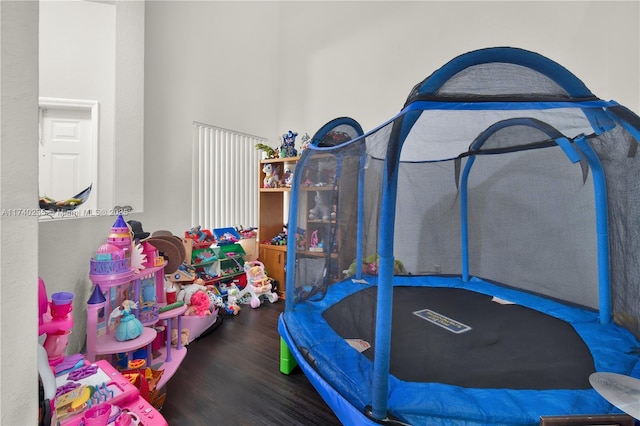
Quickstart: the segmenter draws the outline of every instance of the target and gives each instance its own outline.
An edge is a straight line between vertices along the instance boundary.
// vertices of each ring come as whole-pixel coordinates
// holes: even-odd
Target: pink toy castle
[[[112,227],[111,232],[108,237],[108,243],[116,246],[121,248],[127,252],[130,248],[132,243],[130,230],[129,230],[128,226],[121,215],[118,215],[117,219]]]
[[[101,245],[97,251],[95,256],[90,262],[90,275],[113,275],[131,273],[131,262],[130,258],[131,252],[131,235],[128,226],[120,214],[113,226],[105,244]]]
[[[146,256],[144,267],[151,267],[162,266],[164,262],[164,257],[160,256],[158,251],[155,246],[145,240],[143,243],[142,241],[143,252]]]

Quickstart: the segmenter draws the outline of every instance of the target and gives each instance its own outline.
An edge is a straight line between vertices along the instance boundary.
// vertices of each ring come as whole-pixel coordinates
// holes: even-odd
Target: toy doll
[[[121,341],[125,341],[134,339],[140,336],[143,330],[143,325],[135,316],[131,311],[131,309],[137,309],[137,304],[130,300],[124,300],[120,306],[113,310],[109,318],[110,321],[114,320],[120,316],[120,323],[117,328],[116,333],[116,340]]]
[[[210,306],[211,303],[209,297],[205,291],[198,290],[192,295],[190,299],[190,305],[184,315],[197,315],[201,317],[211,315]]]

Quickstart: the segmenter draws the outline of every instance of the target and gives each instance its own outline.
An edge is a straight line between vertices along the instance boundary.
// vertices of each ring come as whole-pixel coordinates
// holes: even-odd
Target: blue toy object
[[[116,340],[121,341],[125,341],[134,339],[140,336],[143,330],[143,325],[130,310],[137,307],[136,303],[130,300],[124,300],[122,305],[113,310],[109,318],[111,321],[120,317],[120,323],[116,330]]]
[[[297,157],[297,151],[295,147],[295,140],[298,135],[299,134],[290,130],[282,136],[282,144],[280,150],[280,157],[282,158]]]

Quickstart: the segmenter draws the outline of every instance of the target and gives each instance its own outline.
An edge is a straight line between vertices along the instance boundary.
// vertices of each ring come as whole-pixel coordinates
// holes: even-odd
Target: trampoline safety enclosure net
[[[556,62],[533,52],[507,47],[480,49],[455,58],[413,87],[400,114],[365,134],[355,120],[342,116],[320,128],[296,164],[292,186],[287,255],[286,307],[279,324],[281,335],[303,370],[344,423],[365,419],[411,424],[536,424],[541,415],[616,413],[616,409],[588,386],[591,372],[608,371],[638,377],[639,262],[640,240],[640,159],[637,154],[640,118],[619,104],[597,98],[578,78]]]

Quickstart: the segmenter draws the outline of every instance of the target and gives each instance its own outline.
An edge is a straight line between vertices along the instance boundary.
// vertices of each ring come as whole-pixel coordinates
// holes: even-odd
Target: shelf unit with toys
[[[240,242],[240,235],[232,228],[222,228],[214,230],[215,240],[205,241],[195,241],[188,236],[189,232],[185,233],[185,244],[187,247],[187,256],[192,267],[195,268],[197,275],[203,277],[204,285],[214,285],[221,282],[230,281],[244,274],[243,267],[246,253]]]
[[[259,165],[259,208],[258,239],[259,243],[258,258],[264,265],[265,270],[272,279],[278,282],[278,295],[283,298],[285,294],[286,264],[287,240],[284,231],[285,226],[288,220],[290,188],[290,181],[299,157],[282,158],[260,160]],[[280,172],[277,179],[273,180],[274,171]],[[281,180],[279,176],[284,176]]]
[[[337,194],[337,188],[330,186],[323,186],[321,187],[302,187],[300,191],[302,195],[302,209],[305,213],[309,210],[306,206],[313,205],[317,213],[310,213],[305,217],[303,222],[298,224],[305,227],[303,235],[298,239],[297,250],[298,255],[318,257],[323,257],[329,254],[332,258],[337,258],[337,248],[335,242],[337,238],[337,229],[334,210],[335,206],[335,201],[334,199]],[[326,209],[326,211],[320,210],[319,204],[323,205],[322,209]],[[334,247],[327,247],[332,244]],[[321,199],[325,201],[317,201]]]
[[[354,247],[345,247],[343,243],[346,232],[354,232],[348,227],[349,216],[343,213],[341,221],[336,220],[337,210],[343,201],[355,195],[353,188],[340,188],[334,178],[341,173],[341,168],[346,167],[333,154],[318,152],[305,159],[304,170],[299,170],[300,180],[296,229],[296,258],[323,258],[326,266],[327,278],[332,282],[342,279],[342,272],[349,268],[349,263],[354,257]]]

